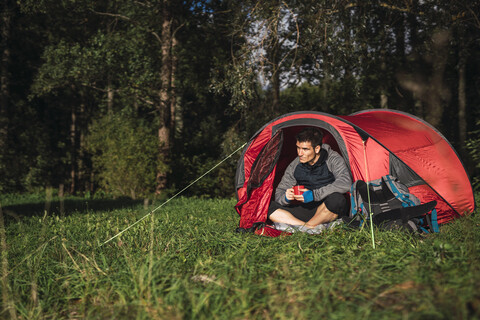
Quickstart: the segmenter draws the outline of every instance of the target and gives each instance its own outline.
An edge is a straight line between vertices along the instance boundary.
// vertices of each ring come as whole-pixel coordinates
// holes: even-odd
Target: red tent
[[[316,126],[324,132],[324,141],[343,156],[351,172],[352,180],[375,180],[387,174],[392,174],[409,187],[410,192],[418,197],[422,203],[437,200],[438,223],[443,224],[457,217],[472,213],[476,207],[471,183],[462,163],[453,148],[440,132],[424,121],[407,113],[385,109],[378,109],[359,112],[348,116],[336,116],[324,113],[310,111],[290,113],[279,117],[268,123],[255,134],[244,149],[238,164],[235,181],[238,201],[235,207],[240,216],[240,228],[250,228],[254,223],[266,221],[268,205],[287,165],[296,157],[295,135],[306,126]]]

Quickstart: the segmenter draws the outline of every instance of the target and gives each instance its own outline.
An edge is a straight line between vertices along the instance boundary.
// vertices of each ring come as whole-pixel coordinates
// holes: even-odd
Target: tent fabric
[[[386,109],[365,110],[348,116],[336,116],[324,113],[311,111],[290,113],[279,117],[264,125],[251,139],[244,149],[237,166],[235,181],[238,202],[235,207],[240,217],[239,227],[250,228],[255,222],[266,222],[268,206],[272,198],[273,192],[280,180],[287,165],[296,157],[295,136],[303,127],[312,126],[320,128],[324,133],[324,141],[343,156],[350,171],[353,181],[361,180],[368,181],[377,179],[387,174],[397,176],[401,182],[408,186],[411,193],[417,196],[423,203],[433,200],[437,201],[438,220],[440,224],[446,223],[457,217],[472,213],[475,208],[475,201],[470,181],[462,163],[450,143],[433,127],[424,121],[408,113]]]

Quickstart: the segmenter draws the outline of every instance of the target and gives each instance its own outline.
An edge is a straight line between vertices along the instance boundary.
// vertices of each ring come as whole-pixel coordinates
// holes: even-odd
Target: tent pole
[[[369,210],[369,214],[370,226],[371,233],[372,245],[374,249],[376,248],[375,244],[375,240],[373,226],[373,222],[371,210],[371,202],[369,188],[369,180],[370,182],[369,173],[367,160],[366,153],[366,141],[362,139],[362,140],[364,155],[365,168],[366,172],[367,194]]]

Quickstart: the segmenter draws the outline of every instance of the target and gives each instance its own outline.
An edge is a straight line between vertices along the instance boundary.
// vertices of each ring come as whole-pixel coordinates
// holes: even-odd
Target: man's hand
[[[299,195],[293,195],[294,199],[301,202],[305,202],[305,203],[309,202],[313,200],[312,193],[313,192],[307,189],[298,189],[303,193]]]
[[[288,201],[292,201],[294,200],[307,203],[313,200],[312,192],[308,189],[300,189],[298,190],[302,192],[302,195],[295,195],[294,193],[294,189],[292,188],[286,190],[285,197]],[[308,197],[304,198],[304,193],[307,192],[306,196]]]
[[[285,198],[289,201],[295,200],[294,189],[292,188],[286,190]]]

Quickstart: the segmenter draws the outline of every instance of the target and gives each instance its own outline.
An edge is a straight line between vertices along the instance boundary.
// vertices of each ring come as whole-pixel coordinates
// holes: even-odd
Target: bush
[[[166,166],[162,160],[157,158],[159,149],[157,137],[154,130],[150,128],[141,121],[129,115],[121,114],[110,114],[94,122],[91,127],[90,133],[87,139],[87,150],[93,154],[92,158],[93,168],[97,173],[100,186],[105,189],[104,191],[115,196],[129,196],[135,198],[149,195],[154,192],[156,175],[159,170],[166,170]]]
[[[469,151],[474,163],[476,164],[476,171],[478,172],[480,169],[480,130],[477,130],[472,132],[472,134],[473,138],[469,139],[466,144],[467,148]],[[475,190],[479,192],[480,186],[480,180],[476,175],[473,180],[473,185]],[[477,126],[480,126],[480,121],[477,121]]]

